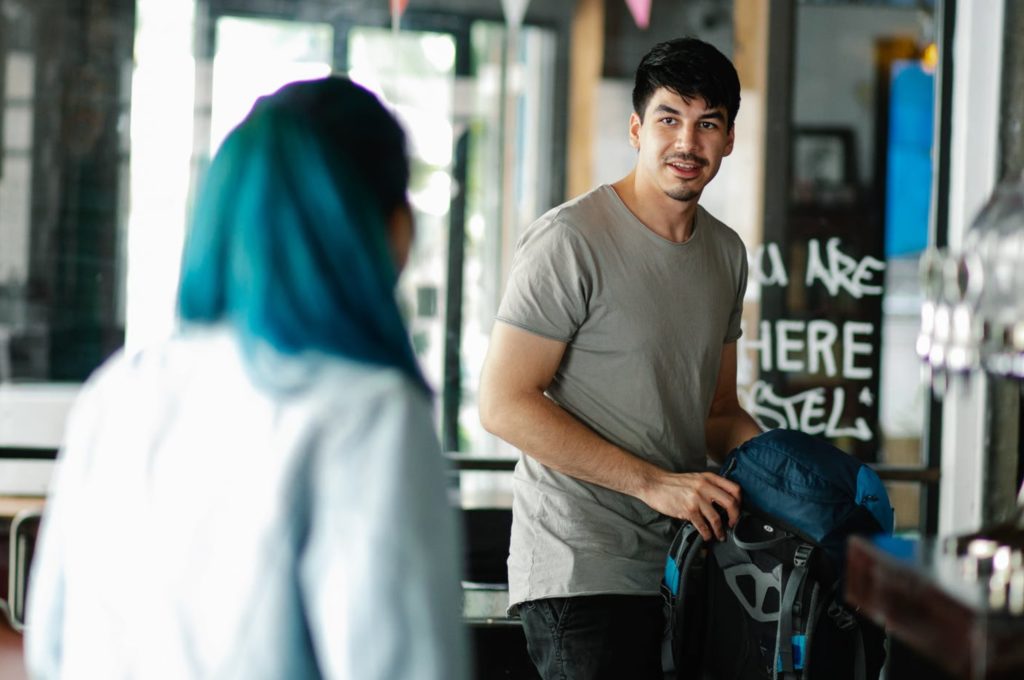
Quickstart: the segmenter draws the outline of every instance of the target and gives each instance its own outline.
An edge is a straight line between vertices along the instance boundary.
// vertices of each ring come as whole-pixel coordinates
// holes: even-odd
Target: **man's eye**
[[[704,129],[717,129],[717,124],[711,121],[702,121],[700,126]]]
[[[661,119],[661,122],[666,125],[674,125],[677,121],[673,118],[667,117]]]

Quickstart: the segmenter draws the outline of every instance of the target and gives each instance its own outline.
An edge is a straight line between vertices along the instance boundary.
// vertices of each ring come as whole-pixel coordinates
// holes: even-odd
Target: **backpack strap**
[[[857,624],[856,631],[856,648],[854,662],[854,680],[866,680],[866,653],[864,641],[863,630],[861,626]]]
[[[796,636],[793,623],[793,610],[796,599],[806,579],[808,571],[808,563],[814,549],[810,544],[803,543],[796,547],[793,558],[793,568],[786,583],[780,606],[776,645],[776,669],[785,678],[796,678],[795,671],[802,669],[805,665],[802,653],[798,663],[794,663],[794,642],[805,648],[806,639],[804,635]]]
[[[686,521],[680,528],[672,542],[666,561],[663,583],[669,592],[672,603],[678,596],[683,584],[681,580],[688,571],[694,558],[703,542],[702,538],[694,525]]]
[[[702,585],[687,582],[696,559],[701,555],[704,541],[697,529],[690,522],[685,522],[677,531],[666,559],[665,570],[661,589],[664,600],[668,608],[665,633],[667,637],[664,641],[674,668],[679,669],[694,663],[700,664],[700,650],[692,650],[692,641],[686,636],[687,626],[686,621],[703,615],[702,603],[705,597],[700,591]],[[696,652],[696,658],[691,658],[692,652]],[[699,591],[696,594],[692,592],[695,588]],[[696,604],[696,614],[692,610]],[[663,657],[666,652],[663,646]]]
[[[803,667],[801,676],[802,680],[807,680],[811,662],[810,656],[813,650],[813,642],[814,630],[820,614],[819,607],[820,586],[817,581],[813,581],[810,601],[808,611],[804,616],[805,640],[805,647],[803,661]]]
[[[863,628],[852,613],[837,601],[835,592],[833,591],[831,601],[828,606],[827,613],[839,629],[846,631],[853,630],[855,637],[854,668],[854,680],[866,680],[867,674],[867,667],[866,650],[863,632]]]

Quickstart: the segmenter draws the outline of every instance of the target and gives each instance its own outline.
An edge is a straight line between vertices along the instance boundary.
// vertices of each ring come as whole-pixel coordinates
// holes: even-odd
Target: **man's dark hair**
[[[669,89],[685,99],[703,98],[711,109],[723,105],[727,112],[727,124],[730,130],[735,121],[740,102],[740,86],[737,73],[731,61],[712,45],[691,36],[662,42],[656,45],[644,56],[637,69],[632,97],[634,110],[642,121],[649,101],[656,90],[663,87]]]

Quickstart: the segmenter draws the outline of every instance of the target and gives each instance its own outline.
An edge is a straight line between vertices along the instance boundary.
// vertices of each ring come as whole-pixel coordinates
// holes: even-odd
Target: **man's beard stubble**
[[[689,202],[697,199],[701,196],[702,191],[679,188],[680,189],[669,190],[665,190],[666,195],[675,200],[682,202]]]

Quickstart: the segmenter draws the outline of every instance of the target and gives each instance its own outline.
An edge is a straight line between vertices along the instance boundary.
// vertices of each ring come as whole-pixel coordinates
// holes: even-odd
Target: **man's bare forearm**
[[[542,394],[526,394],[513,396],[507,395],[502,399],[500,408],[488,409],[481,407],[482,421],[486,429],[548,467],[575,478],[643,499],[646,491],[665,471],[604,439],[558,405]]]
[[[729,452],[749,439],[761,433],[761,428],[751,416],[738,405],[728,411],[713,415],[708,419],[705,431],[709,457],[718,463],[722,462]]]

